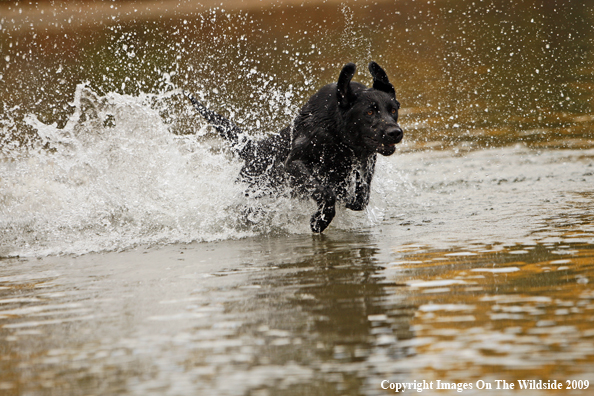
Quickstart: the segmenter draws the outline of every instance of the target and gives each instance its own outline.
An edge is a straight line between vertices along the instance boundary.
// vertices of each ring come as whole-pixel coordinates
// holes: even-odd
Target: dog
[[[298,113],[292,125],[269,137],[259,141],[252,140],[236,125],[224,117],[208,109],[190,95],[185,93],[195,108],[230,144],[231,148],[244,162],[239,178],[249,186],[246,194],[262,191],[277,193],[288,185],[295,196],[310,197],[317,203],[317,210],[310,218],[310,228],[315,233],[322,233],[334,219],[336,202],[342,202],[350,210],[363,211],[369,203],[370,187],[374,172],[377,154],[390,157],[395,151],[395,146],[403,139],[403,131],[398,124],[398,112],[401,104],[396,100],[395,90],[386,73],[377,63],[371,62],[368,67],[374,82],[371,89],[360,83],[351,81],[356,71],[356,64],[348,63],[342,69],[336,83],[326,85],[311,97]]]

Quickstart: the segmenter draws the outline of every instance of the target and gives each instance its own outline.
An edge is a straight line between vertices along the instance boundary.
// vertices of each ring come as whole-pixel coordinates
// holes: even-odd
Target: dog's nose
[[[399,143],[402,140],[403,136],[403,131],[397,124],[396,126],[389,128],[386,132],[386,136],[391,139],[395,140],[395,143]]]

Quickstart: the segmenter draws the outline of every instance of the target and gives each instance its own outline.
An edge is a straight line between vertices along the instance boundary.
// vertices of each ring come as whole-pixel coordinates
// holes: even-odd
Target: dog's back
[[[241,180],[247,183],[248,187],[246,194],[255,194],[259,195],[268,194],[276,194],[287,185],[288,174],[285,171],[285,161],[289,154],[291,145],[291,127],[286,127],[278,133],[256,142],[254,141],[248,142],[238,155],[245,161],[240,173]]]

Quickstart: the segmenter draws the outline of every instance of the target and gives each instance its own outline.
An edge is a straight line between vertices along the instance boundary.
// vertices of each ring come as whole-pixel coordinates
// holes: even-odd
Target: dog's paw
[[[310,224],[311,228],[314,233],[320,233],[324,231],[328,227],[332,220],[335,215],[335,206],[326,206],[317,211],[310,219]]]

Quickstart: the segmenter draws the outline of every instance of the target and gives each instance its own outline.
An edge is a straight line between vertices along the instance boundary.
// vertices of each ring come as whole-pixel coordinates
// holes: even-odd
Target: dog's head
[[[373,78],[373,88],[368,88],[361,84],[350,82],[356,71],[356,64],[350,63],[344,66],[340,74],[336,88],[338,105],[342,112],[346,126],[341,137],[342,141],[353,149],[379,153],[385,156],[389,156],[395,152],[395,145],[403,139],[403,132],[397,122],[400,105],[396,99],[394,87],[389,81],[386,73],[377,63],[371,62],[368,67]]]

